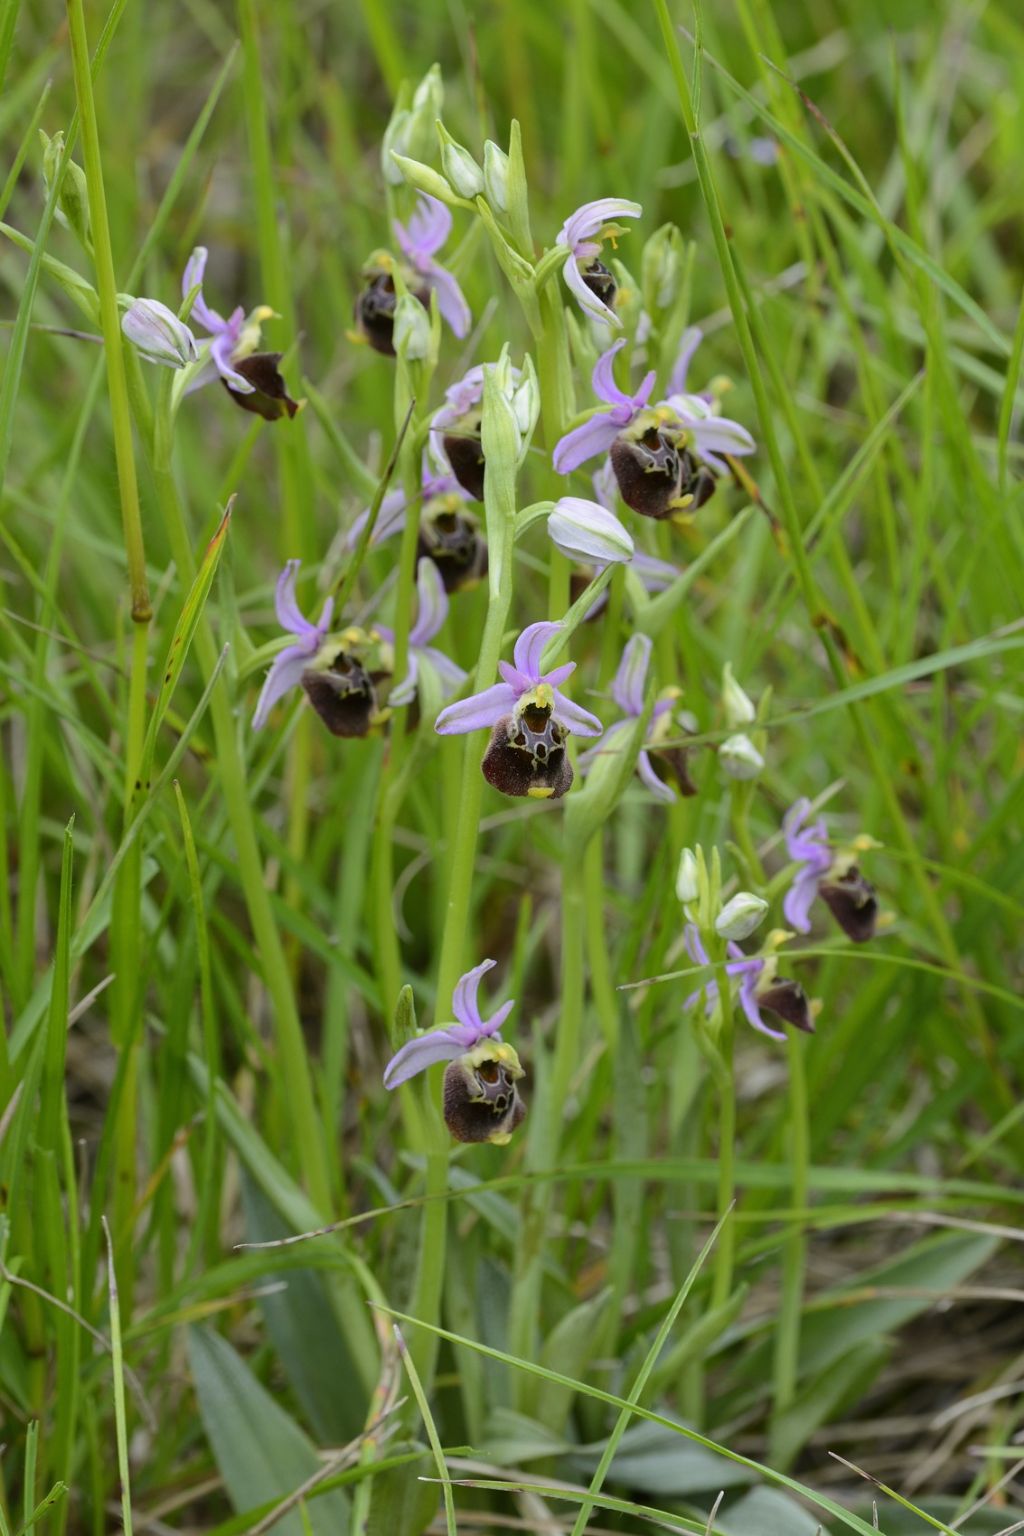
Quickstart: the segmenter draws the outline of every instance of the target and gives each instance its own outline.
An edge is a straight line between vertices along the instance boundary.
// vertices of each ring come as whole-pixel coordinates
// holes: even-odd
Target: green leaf
[[[294,1421],[258,1381],[231,1345],[223,1338],[207,1328],[191,1328],[188,1335],[189,1360],[205,1432],[234,1508],[241,1513],[271,1500],[285,1498],[317,1472],[320,1462],[314,1447]],[[293,1508],[270,1528],[280,1536],[306,1536],[306,1520],[315,1536],[333,1536],[348,1529],[349,1500],[337,1490],[310,1503],[304,1512]]]
[[[734,1503],[726,1502],[716,1516],[715,1530],[725,1536],[750,1536],[754,1531],[759,1536],[814,1536],[820,1532],[822,1536],[828,1536],[827,1528],[788,1494],[773,1488],[755,1488]]]
[[[268,1282],[281,1281],[280,1288],[260,1296],[260,1306],[275,1350],[316,1435],[324,1443],[346,1443],[358,1435],[366,1418],[368,1405],[346,1342],[338,1327],[323,1276],[312,1270],[291,1269],[268,1277]],[[282,1220],[248,1174],[241,1180],[248,1241],[263,1242],[290,1235],[290,1228]]]

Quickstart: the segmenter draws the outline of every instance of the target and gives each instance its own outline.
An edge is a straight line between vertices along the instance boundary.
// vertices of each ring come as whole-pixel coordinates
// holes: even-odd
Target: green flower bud
[[[753,723],[756,718],[756,710],[753,703],[734,677],[731,664],[727,662],[723,668],[722,681],[722,698],[726,720],[729,728],[733,730]]]
[[[450,135],[439,119],[435,125],[441,144],[441,162],[443,172],[451,186],[458,195],[471,201],[484,190],[484,174],[471,154]]]
[[[498,211],[504,213],[508,208],[509,157],[492,140],[486,140],[484,147],[483,175],[485,194],[489,203]]]
[[[749,737],[744,734],[736,734],[724,741],[719,748],[718,757],[723,769],[729,777],[741,780],[749,780],[757,777],[764,767],[764,759]]]
[[[675,889],[678,900],[685,905],[697,901],[700,891],[698,862],[694,852],[688,848],[684,848],[680,857]]]
[[[759,926],[768,910],[768,902],[749,892],[740,892],[723,907],[715,922],[715,930],[719,936],[732,941],[739,941],[745,939]]]
[[[91,226],[87,186],[84,170],[70,159],[66,166],[58,202],[58,218],[72,232],[86,250],[91,250]],[[43,146],[43,175],[48,194],[58,170],[64,150],[64,135],[62,131],[50,138],[40,129],[40,136]]]
[[[458,196],[445,178],[429,166],[423,163],[392,151],[391,159],[400,172],[403,179],[417,190],[421,191],[449,205],[453,204]]]
[[[642,288],[644,307],[652,315],[669,310],[678,295],[684,268],[684,243],[680,232],[674,224],[668,223],[659,228],[646,242],[641,259]]]
[[[396,300],[393,339],[395,352],[406,361],[421,361],[430,358],[432,349],[432,330],[430,316],[418,298],[409,293],[404,293]]]

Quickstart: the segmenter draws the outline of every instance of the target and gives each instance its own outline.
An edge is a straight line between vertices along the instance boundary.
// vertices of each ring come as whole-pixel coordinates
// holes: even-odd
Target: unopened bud
[[[700,893],[699,876],[699,865],[695,854],[690,848],[684,848],[681,853],[675,887],[676,895],[680,902],[687,905],[697,901]]]
[[[715,922],[715,929],[719,936],[732,941],[739,941],[748,937],[761,923],[768,909],[768,902],[750,892],[740,892],[723,907]]]
[[[723,668],[722,681],[722,698],[727,724],[732,729],[751,724],[756,720],[756,710],[754,704],[736,680],[733,674],[731,663],[727,662]]]
[[[746,734],[737,734],[730,737],[720,745],[718,755],[721,766],[728,776],[740,780],[749,780],[757,777],[764,767],[764,758]]]
[[[484,147],[483,178],[486,198],[492,207],[503,214],[508,208],[509,157],[494,141],[486,140]]]
[[[192,331],[173,311],[159,301],[146,298],[137,298],[124,314],[121,324],[123,333],[147,361],[177,369],[184,368],[198,359],[197,345]]]
[[[674,224],[668,223],[659,228],[647,241],[644,247],[641,260],[642,285],[644,301],[648,309],[655,312],[670,309],[678,294],[684,267],[684,243],[679,230]]]
[[[395,352],[406,361],[420,361],[429,357],[431,349],[431,323],[429,314],[421,302],[409,293],[400,296],[396,303],[393,336]]]
[[[59,219],[71,230],[86,249],[91,249],[91,225],[87,184],[84,171],[73,159],[69,159],[66,166],[58,202]],[[64,135],[62,131],[50,138],[40,129],[40,137],[44,147],[43,166],[44,181],[49,192],[64,152]]]
[[[439,120],[435,125],[441,144],[441,161],[443,173],[456,193],[467,200],[472,200],[484,190],[484,178],[483,173],[470,152],[452,138]]]
[[[593,501],[574,497],[563,497],[556,504],[548,519],[548,531],[555,545],[569,557],[590,564],[628,563],[632,559],[634,547],[632,538],[614,514]]]
[[[445,177],[435,170],[422,162],[392,151],[391,160],[400,172],[403,179],[417,190],[425,193],[449,205],[453,202],[453,191]]]

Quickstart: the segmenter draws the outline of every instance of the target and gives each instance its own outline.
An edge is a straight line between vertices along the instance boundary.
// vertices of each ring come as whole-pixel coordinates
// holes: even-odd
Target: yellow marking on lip
[[[531,786],[527,791],[527,796],[534,799],[543,800],[550,798],[554,792],[553,786]]]

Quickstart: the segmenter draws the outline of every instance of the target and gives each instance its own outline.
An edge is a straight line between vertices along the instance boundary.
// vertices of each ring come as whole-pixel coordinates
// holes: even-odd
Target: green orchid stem
[[[717,1214],[721,1220],[730,1209],[735,1196],[734,1163],[736,1128],[736,1105],[735,1082],[732,1064],[732,1043],[731,1036],[725,1044],[725,1068],[716,1078],[719,1091],[719,1124]],[[711,1305],[713,1309],[724,1304],[731,1296],[735,1250],[735,1224],[726,1220],[715,1247]]]
[[[472,887],[484,782],[480,765],[480,743],[476,734],[469,734],[464,746],[458,821],[450,863],[450,878],[444,920],[435,1004],[435,1019],[441,1022],[450,1016],[452,994],[462,969],[470,916]],[[427,1157],[426,1184],[418,1263],[411,1311],[421,1322],[436,1323],[439,1318],[444,1275],[448,1212],[445,1198],[448,1186],[449,1136],[437,1108],[443,1071],[435,1067],[427,1075],[425,1092],[433,1145]],[[504,577],[497,592],[491,591],[473,687],[483,690],[495,680],[511,601],[511,579],[514,527],[508,519],[503,528],[504,548],[499,565]],[[428,1391],[433,1381],[438,1345],[438,1336],[419,1328],[408,1348]]]
[[[68,0],[67,9],[72,61],[93,240],[93,253],[106,367],[117,475],[134,627],[124,747],[124,826],[132,815],[132,798],[141,760],[146,726],[146,676],[149,625],[152,614],[147,578],[130,409],[113,259],[83,1]],[[112,1038],[120,1049],[132,1050],[133,1020],[137,1006],[135,957],[141,952],[141,850],[136,841],[122,865],[114,890],[111,959],[115,979],[112,1006]],[[117,1240],[127,1254],[121,1281],[126,1315],[131,1313],[134,1278],[130,1243],[125,1241],[134,1217],[136,1175],[136,1121],[135,1060],[130,1061],[123,1103],[116,1130],[114,1223]]]
[[[408,745],[406,734],[407,709],[400,709],[391,717],[388,748],[380,780],[371,864],[377,959],[384,1010],[394,1007],[402,983],[400,946],[393,911],[394,869],[394,830],[401,801],[398,779]],[[419,461],[419,418],[414,414],[405,414],[399,459],[407,512],[401,540],[393,630],[393,687],[407,674],[412,611],[415,589],[421,484]]]
[[[566,840],[562,867],[560,1007],[553,1055],[546,1064],[546,1083],[538,1081],[545,1064],[538,1063],[534,1113],[537,1118],[530,1137],[527,1160],[530,1172],[550,1169],[557,1166],[573,1074],[578,1067],[583,1023],[585,923],[584,870],[586,861],[578,842]],[[509,1352],[520,1359],[536,1359],[539,1338],[544,1249],[554,1190],[550,1182],[526,1186],[521,1209],[521,1228],[509,1317]],[[517,1378],[518,1409],[530,1412],[537,1384],[524,1376]]]
[[[773,1378],[774,1402],[773,1445],[778,1433],[778,1418],[794,1400],[798,1376],[800,1332],[803,1302],[806,1244],[804,1226],[798,1222],[787,1237],[783,1251],[782,1290],[776,1327]],[[808,1198],[809,1132],[806,1069],[806,1041],[802,1036],[794,1035],[789,1039],[790,1083],[789,1151],[792,1174],[791,1205],[795,1211],[806,1210]],[[772,1464],[778,1465],[779,1449],[773,1447]]]
[[[311,1200],[326,1218],[332,1212],[328,1161],[322,1143],[305,1042],[295,1000],[286,955],[276,923],[262,865],[254,813],[227,682],[223,677],[214,689],[210,703],[224,803],[234,842],[240,880],[270,1000],[286,1110]],[[161,512],[181,582],[187,589],[197,570],[190,534],[173,475],[171,459],[173,428],[169,398],[162,393],[154,422],[153,441],[154,476]],[[218,652],[208,618],[204,613],[196,630],[195,645],[203,676],[208,680],[217,664]]]

